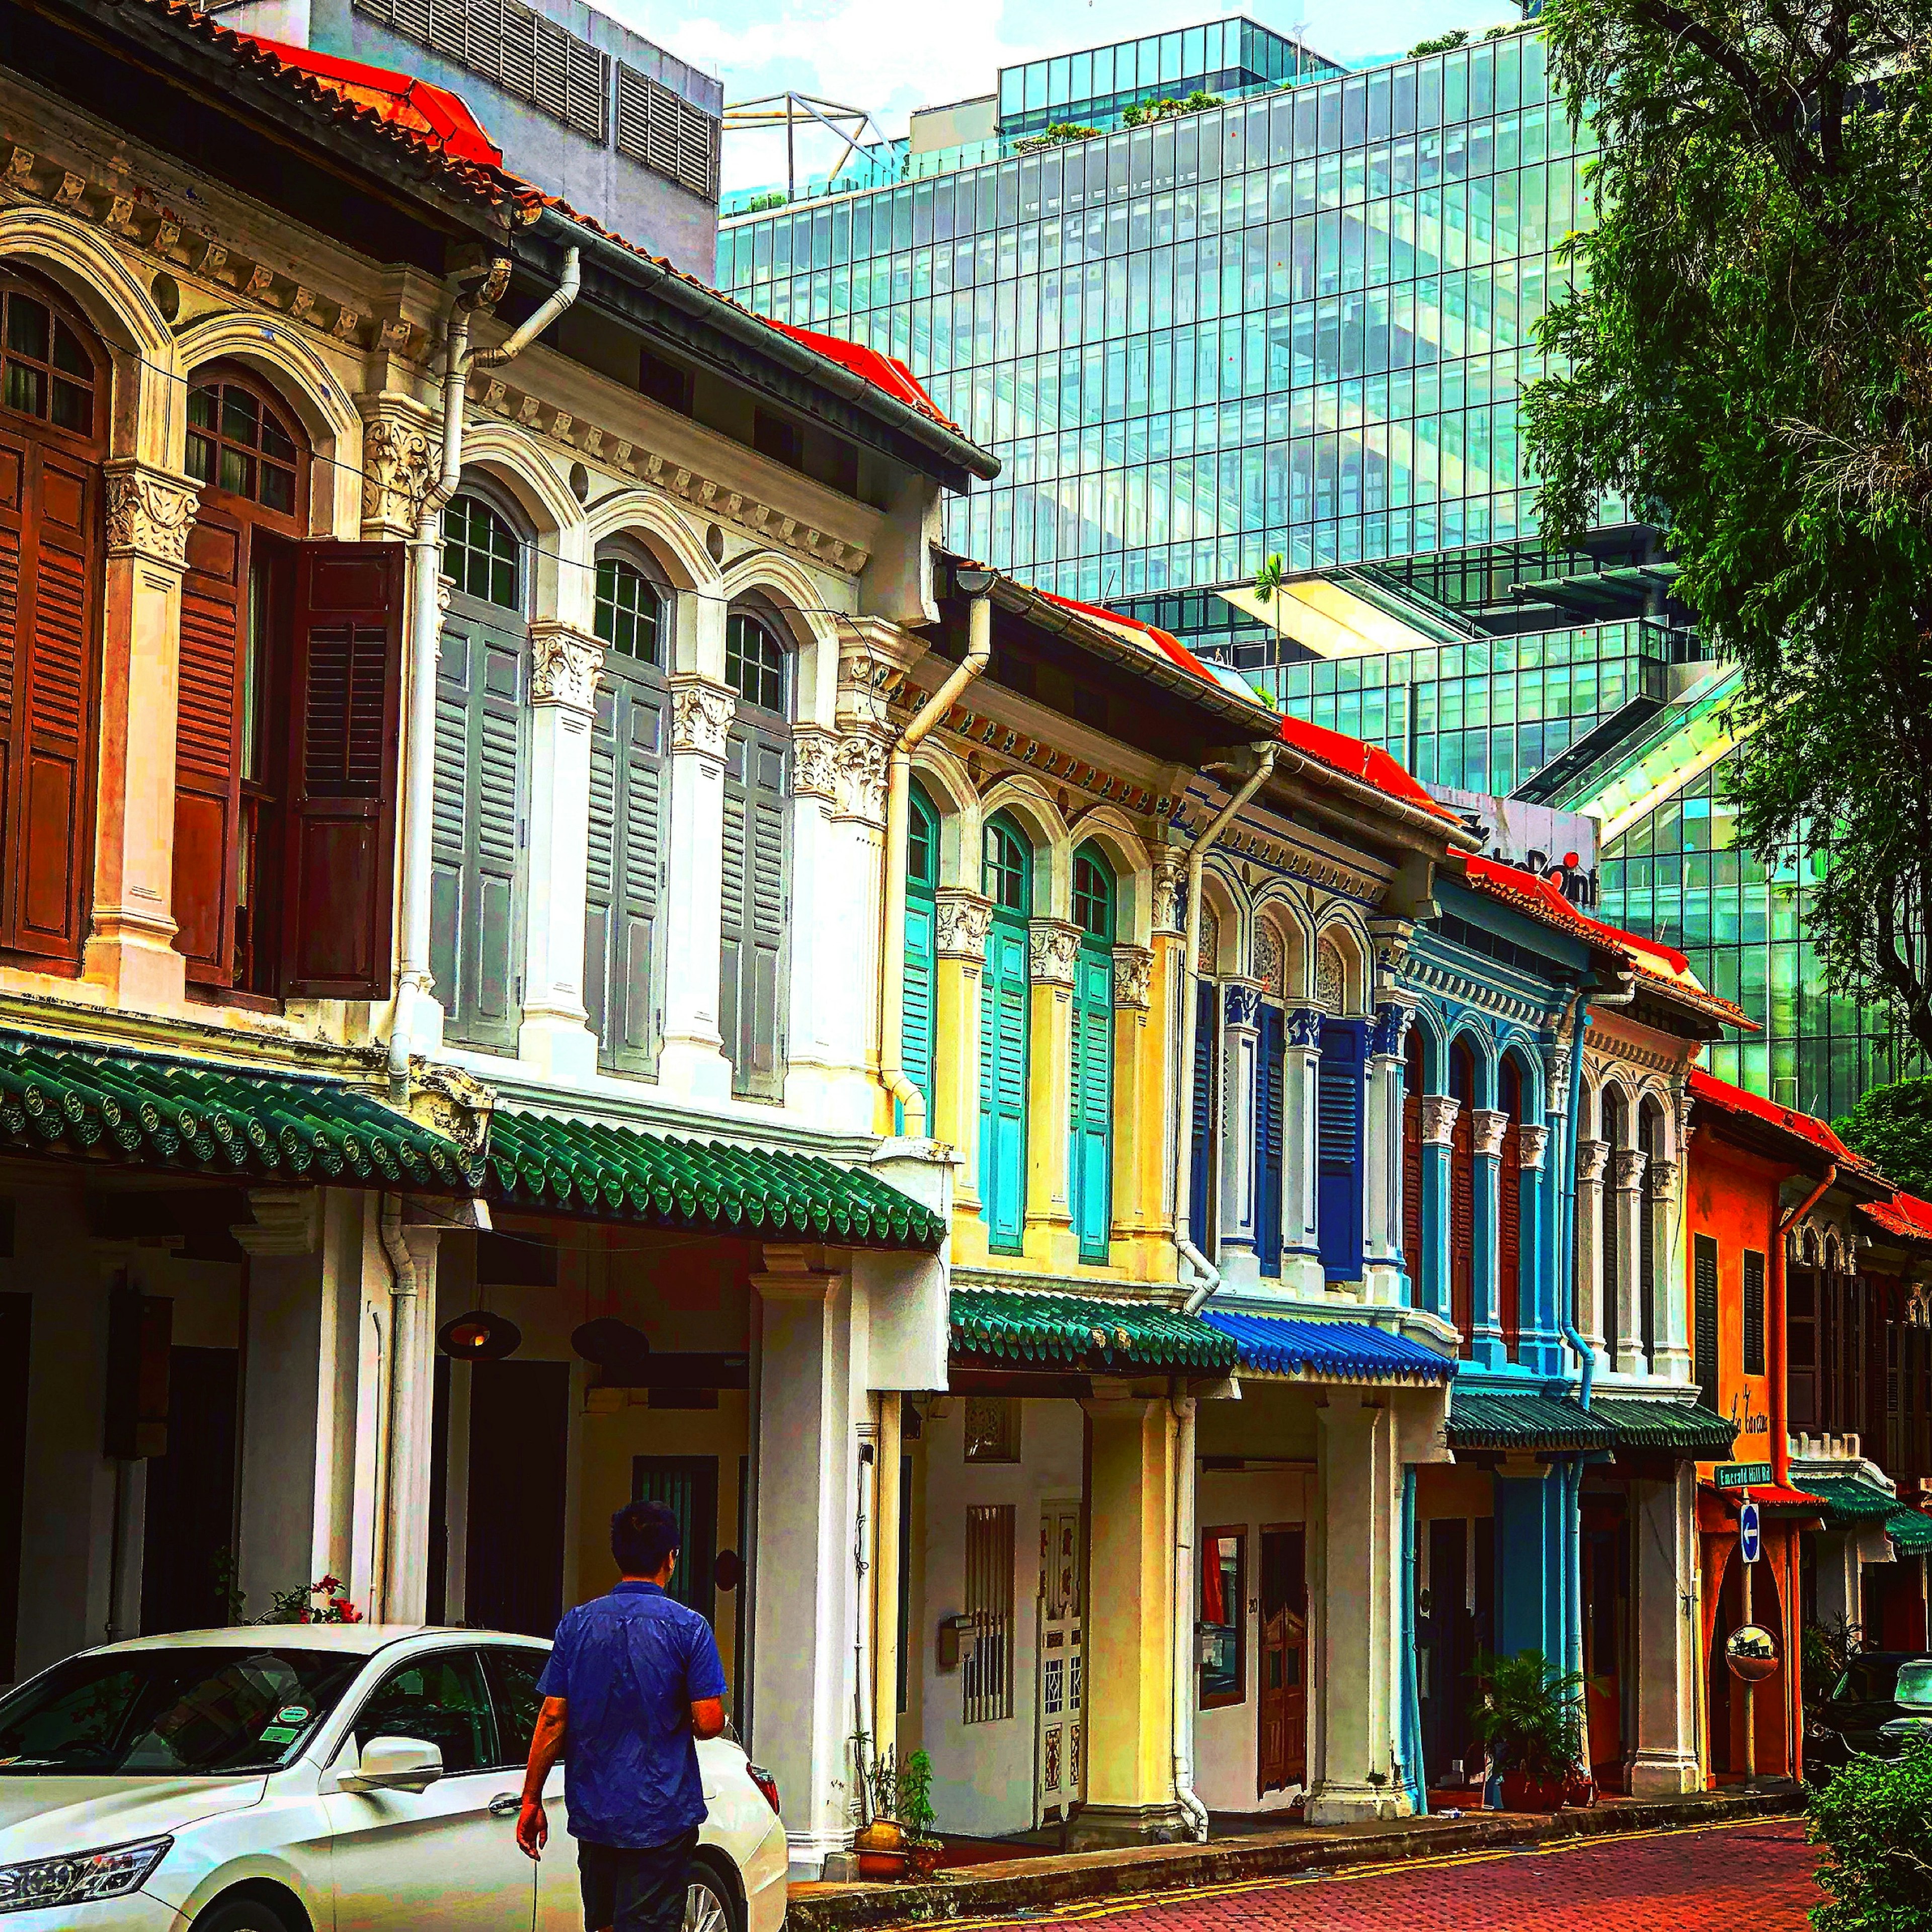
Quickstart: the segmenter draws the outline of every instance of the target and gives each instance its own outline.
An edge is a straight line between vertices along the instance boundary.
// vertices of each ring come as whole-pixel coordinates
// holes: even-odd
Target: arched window
[[[1357,1280],[1362,1274],[1364,1222],[1363,1184],[1367,1030],[1364,1021],[1347,1016],[1352,1007],[1347,961],[1342,945],[1332,935],[1318,940],[1315,959],[1315,999],[1321,1013],[1317,1086],[1317,1237],[1325,1277],[1330,1281]]]
[[[915,781],[909,790],[901,1050],[902,1070],[925,1098],[928,1132],[932,1130],[935,1044],[936,903],[940,846],[939,817],[924,788]],[[898,1124],[903,1129],[902,1108]]]
[[[1619,1090],[1606,1082],[1601,1092],[1601,1132],[1610,1148],[1601,1192],[1601,1226],[1599,1246],[1601,1268],[1600,1297],[1602,1329],[1610,1363],[1615,1368],[1623,1342],[1622,1297],[1624,1258],[1619,1236],[1618,1154],[1630,1145],[1625,1104]]]
[[[1115,934],[1116,883],[1112,868],[1098,848],[1089,844],[1075,854],[1071,907],[1082,936],[1076,971],[1072,1018],[1070,1206],[1082,1261],[1104,1263],[1108,1256],[1111,1208],[1111,1138],[1113,1058],[1112,948]]]
[[[1264,916],[1256,920],[1254,944],[1256,976],[1262,982],[1257,1020],[1256,1102],[1254,1108],[1255,1170],[1256,1179],[1256,1241],[1258,1272],[1265,1278],[1280,1276],[1283,1222],[1286,1016],[1283,1005],[1287,950],[1272,920]]]
[[[668,639],[671,594],[647,554],[622,544],[600,551],[596,565],[595,632],[608,648],[593,712],[586,894],[585,1000],[590,1024],[598,1038],[600,1064],[617,1070],[648,1075],[656,1067],[664,967],[659,915],[668,847],[669,700],[660,654]]]
[[[1499,1324],[1505,1349],[1513,1359],[1517,1353],[1520,1332],[1522,1295],[1521,1198],[1522,1184],[1520,1126],[1522,1118],[1522,1080],[1520,1070],[1513,1057],[1502,1063],[1499,1080],[1499,1108],[1508,1118],[1500,1154],[1498,1179],[1497,1288]]]
[[[1638,1325],[1646,1368],[1653,1363],[1658,1328],[1656,1302],[1660,1268],[1658,1222],[1665,1198],[1660,1190],[1658,1167],[1663,1159],[1664,1137],[1660,1114],[1654,1099],[1646,1098],[1641,1105],[1638,1122],[1639,1144],[1646,1157],[1638,1213],[1639,1292]]]
[[[479,480],[467,479],[444,510],[443,572],[455,582],[442,629],[438,667],[433,875],[431,968],[453,1040],[497,1051],[514,1050],[520,1015],[526,870],[518,825],[527,787],[529,651],[522,562],[528,532],[512,521],[512,508]]]
[[[0,810],[6,860],[0,871],[0,946],[78,965],[85,934],[87,885],[92,873],[91,828],[101,569],[100,540],[109,362],[83,319],[47,285],[10,273],[0,277],[0,344],[5,352],[0,406],[0,577],[8,591],[10,647],[0,662],[0,755],[5,758]]]
[[[980,1127],[980,1182],[982,1208],[994,1250],[1019,1252],[1024,1237],[1028,1090],[1030,1008],[1028,919],[1032,904],[1032,849],[1018,824],[1004,812],[986,820],[982,890],[992,904],[982,986]]]
[[[1419,1027],[1412,1024],[1406,1046],[1402,1102],[1402,1235],[1404,1266],[1409,1280],[1411,1305],[1433,1308],[1436,1285],[1430,1277],[1430,1261],[1425,1245],[1424,1166],[1422,1133],[1423,1096],[1426,1090],[1424,1042]]]
[[[306,490],[308,451],[292,416],[280,402],[237,374],[226,374],[200,380],[189,390],[185,465],[188,474],[221,494],[256,504],[271,513],[294,518],[302,513]]]
[[[1450,1168],[1450,1317],[1460,1337],[1460,1354],[1470,1354],[1473,1313],[1473,1256],[1474,1199],[1472,1112],[1475,1104],[1476,1072],[1473,1051],[1466,1040],[1458,1038],[1452,1045],[1449,1054],[1450,1095],[1459,1103],[1452,1128]]]
[[[1220,1058],[1220,1004],[1216,981],[1220,959],[1220,919],[1204,896],[1201,909],[1198,978],[1195,994],[1196,1022],[1192,1082],[1187,1174],[1190,1237],[1202,1253],[1211,1256],[1215,1249],[1214,1204],[1209,1183],[1214,1166],[1215,1094]]]
[[[734,1066],[734,1090],[740,1094],[780,1097],[784,1082],[786,940],[789,898],[788,658],[772,620],[746,612],[732,611],[727,621],[727,677],[738,697],[726,750],[724,875],[722,913],[721,1026]]]

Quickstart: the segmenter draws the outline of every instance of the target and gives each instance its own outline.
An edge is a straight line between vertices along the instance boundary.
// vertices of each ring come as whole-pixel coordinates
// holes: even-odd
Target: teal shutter
[[[784,941],[789,892],[789,850],[785,745],[780,735],[740,725],[730,732],[727,745],[721,947],[721,1030],[734,1064],[734,1092],[765,1097],[782,1097],[784,1078]]]
[[[598,695],[592,734],[586,900],[585,998],[591,1026],[598,1037],[600,1064],[626,1071],[649,1073],[655,1068],[658,1011],[656,923],[662,873],[668,788],[664,774],[665,698],[659,686],[627,674],[622,661],[612,658]]]
[[[1015,1252],[1020,1251],[1024,1232],[1026,1102],[1029,1019],[1028,941],[1025,926],[995,918],[989,929],[982,994],[980,1151],[981,1200],[993,1250]]]
[[[928,1134],[932,1131],[934,1052],[935,904],[931,898],[909,892],[905,912],[902,1024],[902,1064],[907,1076],[925,1098]],[[903,1108],[898,1124],[903,1130]]]
[[[1076,965],[1072,1013],[1070,1172],[1072,1222],[1083,1262],[1104,1262],[1108,1258],[1111,1210],[1111,1136],[1113,1024],[1111,952],[1084,946]]]

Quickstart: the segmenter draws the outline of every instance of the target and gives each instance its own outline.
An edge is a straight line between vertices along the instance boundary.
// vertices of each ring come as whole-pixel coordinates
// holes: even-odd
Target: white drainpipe
[[[1176,1799],[1187,1817],[1196,1841],[1206,1843],[1209,1834],[1209,1813],[1192,1786],[1193,1697],[1196,1668],[1194,1567],[1196,1504],[1195,1461],[1197,1401],[1193,1396],[1176,1394],[1170,1400],[1178,1423],[1175,1450],[1175,1543],[1174,1573],[1172,1745],[1173,1772]],[[1184,1382],[1176,1380],[1176,1390],[1184,1388]]]
[[[472,368],[498,366],[516,356],[576,299],[580,280],[578,250],[568,249],[558,288],[502,343],[493,348],[472,350],[469,345],[476,297],[466,292],[454,296],[446,325],[440,468],[426,494],[412,540],[410,682],[406,709],[406,770],[401,902],[402,958],[388,1061],[392,1081],[406,1082],[418,1004],[432,988],[429,969],[436,664],[439,632],[442,511],[456,489],[461,473],[466,382]]]

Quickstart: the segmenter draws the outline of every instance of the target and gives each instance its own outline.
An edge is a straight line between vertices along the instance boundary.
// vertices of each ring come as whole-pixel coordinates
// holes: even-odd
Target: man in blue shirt
[[[562,1619],[538,1688],[544,1700],[533,1734],[516,1834],[518,1846],[534,1860],[548,1841],[548,1822],[542,1796],[548,1774],[561,1754],[566,1766],[569,1831],[576,1839],[586,1932],[681,1932],[690,1859],[706,1810],[694,1742],[723,1732],[725,1682],[713,1634],[704,1618],[665,1594],[678,1555],[680,1534],[674,1514],[661,1503],[634,1502],[613,1515],[610,1546],[621,1578],[610,1594],[572,1609]]]

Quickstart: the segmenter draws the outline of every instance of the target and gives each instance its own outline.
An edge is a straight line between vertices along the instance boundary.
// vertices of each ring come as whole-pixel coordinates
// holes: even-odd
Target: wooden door
[[[1621,1517],[1586,1508],[1582,1550],[1583,1664],[1588,1751],[1593,1774],[1600,1786],[1614,1789],[1622,1780],[1624,1753],[1622,1680],[1623,1629],[1625,1609],[1622,1581],[1625,1534]]]
[[[1067,1501],[1045,1504],[1041,1517],[1040,1584],[1037,1602],[1040,1662],[1034,1821],[1036,1825],[1066,1818],[1084,1796],[1084,1660],[1080,1505]]]
[[[1297,1527],[1263,1529],[1261,1550],[1261,1631],[1257,1720],[1257,1796],[1306,1784],[1307,1645],[1305,1530]]]

